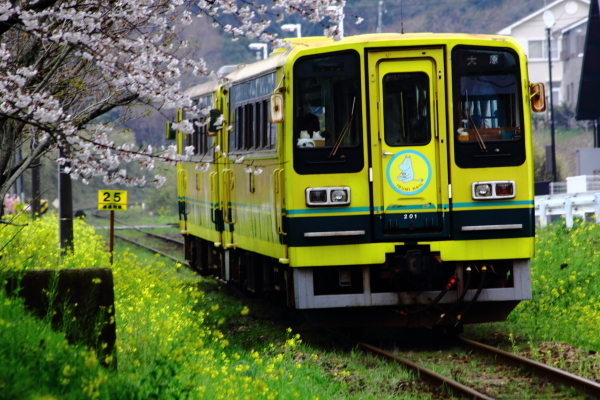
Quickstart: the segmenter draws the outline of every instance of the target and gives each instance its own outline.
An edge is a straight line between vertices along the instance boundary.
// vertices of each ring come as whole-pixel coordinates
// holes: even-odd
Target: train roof
[[[372,33],[345,37],[337,41],[332,38],[324,37],[308,37],[285,39],[285,42],[289,43],[289,47],[274,50],[267,58],[248,65],[240,64],[236,70],[225,76],[231,82],[240,81],[266,73],[284,65],[289,56],[303,49],[310,49],[359,44],[366,46],[388,46],[397,45],[401,42],[407,45],[413,45],[417,43],[425,45],[432,45],[446,43],[450,41],[461,42],[488,40],[517,43],[512,37],[500,35],[476,34],[452,33]],[[215,91],[220,84],[215,80],[188,89],[184,92],[192,98]]]
[[[192,99],[216,91],[219,86],[218,80],[212,80],[201,84],[191,87],[184,91],[184,94],[188,96]]]

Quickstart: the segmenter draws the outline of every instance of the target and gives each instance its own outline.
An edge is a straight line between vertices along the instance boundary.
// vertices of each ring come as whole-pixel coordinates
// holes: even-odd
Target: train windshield
[[[517,55],[511,50],[500,48],[480,48],[458,47],[454,49],[452,58],[454,73],[454,136],[456,141],[457,165],[464,167],[521,165],[524,161],[523,122],[519,67]],[[493,165],[489,164],[491,158],[495,158]]]
[[[360,171],[363,167],[360,93],[360,58],[356,52],[348,51],[300,58],[294,66],[294,122],[293,127],[294,155],[294,165],[297,172],[307,174],[353,172]]]

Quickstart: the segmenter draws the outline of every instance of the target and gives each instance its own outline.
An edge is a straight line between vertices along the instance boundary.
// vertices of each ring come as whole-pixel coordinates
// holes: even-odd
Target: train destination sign
[[[127,210],[127,190],[98,190],[98,210],[119,211],[123,211]]]

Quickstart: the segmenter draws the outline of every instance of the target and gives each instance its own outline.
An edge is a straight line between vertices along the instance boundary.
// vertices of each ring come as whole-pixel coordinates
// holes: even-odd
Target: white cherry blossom
[[[207,76],[211,75],[204,61],[181,56],[180,50],[190,46],[189,41],[177,38],[177,27],[195,23],[207,23],[225,31],[234,39],[243,36],[282,46],[282,40],[269,31],[273,20],[281,22],[284,15],[297,14],[311,22],[321,24],[326,35],[339,36],[342,0],[209,0],[0,0],[0,126],[2,133],[0,151],[0,197],[4,197],[17,178],[43,154],[60,149],[62,155],[57,163],[69,166],[67,170],[73,178],[86,182],[95,177],[101,177],[106,184],[144,185],[147,179],[128,177],[124,164],[134,162],[151,171],[156,159],[172,164],[190,159],[194,149],[186,148],[184,154],[177,154],[175,146],[158,149],[133,145],[116,146],[107,138],[112,129],[110,124],[93,123],[96,118],[117,107],[140,104],[152,105],[157,109],[182,108],[191,113],[202,114],[207,112],[195,110],[189,98],[184,95],[178,80],[186,72]],[[12,162],[15,149],[25,144],[32,149],[16,165]],[[173,126],[184,132],[193,132],[193,125],[188,121],[181,121]],[[164,184],[164,179],[156,174],[152,180],[158,187]],[[222,116],[216,125],[224,124]],[[221,22],[226,15],[228,24]]]

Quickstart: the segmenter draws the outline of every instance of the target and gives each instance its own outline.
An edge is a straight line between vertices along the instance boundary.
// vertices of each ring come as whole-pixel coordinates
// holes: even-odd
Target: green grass
[[[4,290],[0,290],[0,377],[2,398],[47,400],[70,399],[282,399],[381,399],[395,393],[406,399],[427,398],[411,389],[404,391],[400,383],[413,380],[406,372],[399,373],[394,365],[377,366],[376,384],[362,379],[365,356],[361,353],[336,355],[304,344],[295,329],[271,324],[247,305],[241,304],[226,293],[225,287],[216,281],[199,277],[163,258],[136,254],[125,246],[117,245],[113,267],[117,336],[117,368],[102,368],[99,361],[113,363],[112,359],[98,360],[95,353],[76,344],[68,344],[63,333],[51,331],[48,321],[30,317],[20,300],[6,297]],[[105,267],[109,264],[104,243],[82,220],[75,223],[75,255],[63,255],[61,265],[56,251],[56,216],[49,215],[25,228],[4,225],[0,232],[4,271],[21,269]],[[378,363],[368,359],[373,369]]]
[[[142,207],[138,205],[129,206],[127,211],[114,211],[115,219],[119,220],[126,224],[137,225],[161,225],[178,224],[179,222],[179,215],[166,212],[166,210],[157,212],[142,209]],[[85,221],[94,226],[109,226],[109,217],[110,213],[106,211],[98,211],[99,218],[95,216],[94,211],[90,211],[86,213]],[[116,226],[121,224],[118,222],[114,222]]]
[[[522,334],[544,341],[555,340],[562,341],[591,350],[600,351],[600,286],[597,285],[600,267],[600,225],[582,222],[578,220],[572,229],[566,228],[563,220],[537,232],[536,256],[532,263],[533,300],[521,304],[510,317],[509,321],[520,326]]]
[[[340,347],[336,340],[306,327],[288,309],[262,308],[259,300],[239,300],[228,294],[228,287],[217,281],[199,277],[163,257],[148,256],[146,252],[117,242],[114,266],[118,368],[103,368],[93,352],[80,346],[67,344],[63,333],[51,331],[48,322],[30,317],[19,299],[9,298],[0,289],[0,389],[4,399],[177,399],[182,398],[235,399],[379,399],[392,398],[411,399],[434,398],[441,396],[415,381],[414,377],[394,364],[389,364],[346,346]],[[538,231],[537,256],[532,265],[534,300],[521,303],[506,322],[467,327],[467,335],[489,336],[500,330],[516,352],[526,350],[539,359],[595,377],[598,369],[595,359],[590,360],[585,351],[574,358],[567,347],[548,347],[546,343],[560,341],[589,350],[600,351],[600,288],[596,284],[600,247],[600,226],[578,222],[573,229],[566,229],[560,222]],[[4,224],[0,230],[0,245],[4,271],[12,269],[107,267],[106,243],[81,220],[75,223],[75,255],[63,255],[61,264],[57,252],[56,216],[50,215],[24,228]]]
[[[506,349],[595,380],[600,382],[600,357],[595,356],[600,350],[600,286],[598,280],[600,273],[600,225],[576,220],[573,229],[566,228],[563,220],[554,223],[543,229],[538,229],[536,235],[536,255],[531,264],[533,299],[521,302],[504,323],[485,324],[465,327],[465,336],[476,339],[493,342]]]

